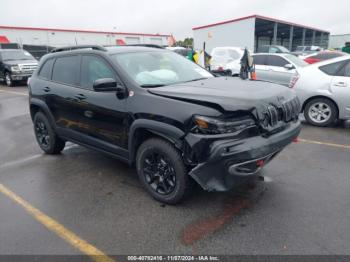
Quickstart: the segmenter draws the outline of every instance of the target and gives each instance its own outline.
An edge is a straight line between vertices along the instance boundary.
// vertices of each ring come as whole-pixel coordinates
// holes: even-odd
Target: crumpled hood
[[[176,99],[201,103],[206,102],[220,106],[225,111],[247,110],[252,111],[256,109],[263,114],[269,104],[272,104],[276,106],[280,105],[282,101],[289,100],[295,96],[294,91],[284,86],[279,85],[267,82],[242,80],[238,78],[226,77],[217,77],[204,80],[179,84],[157,88],[149,89],[150,93]]]

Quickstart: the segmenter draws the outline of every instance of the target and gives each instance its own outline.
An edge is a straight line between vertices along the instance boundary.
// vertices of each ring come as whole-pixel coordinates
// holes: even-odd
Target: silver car
[[[272,82],[283,85],[288,86],[292,77],[296,72],[298,70],[308,65],[306,62],[291,54],[274,54],[261,53],[253,55],[255,66],[257,80],[267,81]]]
[[[317,126],[328,126],[335,122],[337,119],[344,120],[350,120],[350,55],[344,56],[317,63],[313,64],[298,71],[293,77],[290,83],[290,87],[295,89],[301,103],[305,118],[310,124]]]

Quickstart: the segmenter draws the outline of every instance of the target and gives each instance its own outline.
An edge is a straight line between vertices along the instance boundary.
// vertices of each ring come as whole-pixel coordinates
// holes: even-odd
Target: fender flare
[[[175,145],[179,150],[182,146],[182,138],[186,135],[183,131],[178,128],[173,126],[166,123],[153,120],[145,119],[137,119],[131,124],[129,131],[128,143],[129,153],[129,159],[130,165],[135,160],[136,150],[134,144],[136,139],[134,135],[138,129],[144,129],[150,132],[162,137]]]
[[[40,108],[41,111],[47,116],[49,121],[50,121],[51,126],[55,129],[56,127],[55,121],[53,116],[45,102],[39,99],[35,98],[30,98],[30,114],[33,121],[34,116],[31,111],[31,106],[34,105]]]

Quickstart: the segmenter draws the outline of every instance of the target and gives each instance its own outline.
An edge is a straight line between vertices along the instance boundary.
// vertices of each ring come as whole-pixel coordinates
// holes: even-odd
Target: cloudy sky
[[[22,0],[0,0],[0,25],[38,27],[78,29],[88,29],[109,31],[174,34],[175,38],[179,40],[192,35],[192,27],[208,24],[254,14],[263,15],[328,30],[333,34],[350,33],[350,0],[321,1],[317,0],[197,0],[36,0],[32,1]]]

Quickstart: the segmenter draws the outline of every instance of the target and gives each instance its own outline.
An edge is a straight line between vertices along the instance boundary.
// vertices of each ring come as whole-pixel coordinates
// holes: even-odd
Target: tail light
[[[290,83],[289,84],[289,88],[294,88],[295,86],[295,85],[299,79],[300,76],[298,72],[296,72],[291,79]]]
[[[307,58],[303,60],[309,64],[313,64],[321,61],[321,59],[315,58]]]

